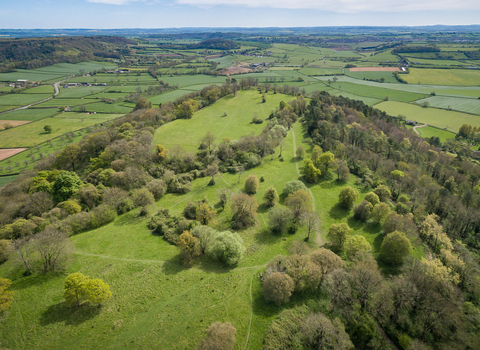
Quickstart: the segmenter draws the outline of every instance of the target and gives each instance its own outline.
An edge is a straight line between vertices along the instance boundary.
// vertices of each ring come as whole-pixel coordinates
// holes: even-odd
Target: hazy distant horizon
[[[0,22],[3,29],[128,29],[133,28],[137,29],[202,27],[215,28],[240,27],[244,28],[342,26],[420,26],[443,25],[466,25],[479,23],[480,13],[480,1],[474,0],[441,1],[423,0],[405,0],[401,2],[390,0],[298,0],[294,2],[283,0],[265,0],[260,2],[251,0],[3,0],[0,10]]]

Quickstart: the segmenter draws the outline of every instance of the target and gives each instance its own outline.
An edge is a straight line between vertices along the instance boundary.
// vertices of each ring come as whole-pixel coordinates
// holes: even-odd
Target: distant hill
[[[129,52],[128,45],[136,43],[128,39],[122,37],[100,36],[88,37],[72,37],[52,38],[4,39],[0,40],[0,72],[5,72],[14,71],[19,68],[24,69],[30,69],[42,67],[58,63],[77,63],[102,58],[115,58],[119,59]]]

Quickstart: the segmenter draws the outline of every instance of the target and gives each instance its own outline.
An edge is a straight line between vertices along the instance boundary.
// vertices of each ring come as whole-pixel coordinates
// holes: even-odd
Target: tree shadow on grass
[[[129,226],[133,224],[135,224],[141,221],[145,220],[145,216],[139,216],[137,211],[135,210],[124,214],[118,217],[117,218],[113,223],[116,226]]]
[[[284,235],[280,234],[276,234],[267,228],[266,228],[256,231],[254,235],[255,241],[255,242],[261,244],[273,244],[277,243],[281,240],[286,240],[286,236],[285,238]]]
[[[162,272],[166,275],[174,275],[179,273],[189,268],[184,266],[181,263],[181,258],[180,254],[178,254],[167,260],[162,264],[161,268]]]
[[[102,307],[100,306],[89,306],[85,305],[81,306],[68,306],[65,301],[52,305],[41,315],[40,320],[40,324],[43,326],[59,322],[65,322],[66,325],[78,325],[83,323],[83,322],[87,321],[100,314]]]
[[[347,224],[348,222],[349,227],[356,231],[363,230],[363,232],[370,234],[378,234],[380,231],[380,226],[376,224],[374,224],[366,223],[356,219],[352,216],[347,219]]]
[[[260,204],[257,210],[258,213],[263,214],[267,213],[271,207],[270,207],[265,203],[261,203],[263,204]]]
[[[337,203],[330,209],[329,213],[330,217],[336,220],[341,220],[348,216],[350,214],[350,210],[347,210],[340,206],[341,205]]]
[[[320,179],[319,183],[318,183],[321,188],[327,189],[331,189],[340,187],[344,187],[347,183],[343,181],[337,181],[335,176],[331,173]]]
[[[20,266],[13,271],[7,277],[13,281],[12,288],[13,291],[17,290],[21,290],[29,288],[33,286],[38,286],[48,282],[51,280],[59,277],[64,278],[63,274],[59,272],[52,272],[45,274],[37,274],[29,275],[26,269]]]

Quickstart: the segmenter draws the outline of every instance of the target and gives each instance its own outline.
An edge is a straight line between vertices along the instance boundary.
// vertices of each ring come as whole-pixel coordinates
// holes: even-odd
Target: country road
[[[31,104],[16,108],[11,110],[5,111],[0,113],[0,115],[3,114],[14,111],[26,109],[30,107],[47,101],[51,99],[59,94],[59,89],[58,85],[64,81],[65,80],[63,80],[53,84],[55,91],[54,95],[50,96],[50,97],[43,100],[32,103]]]

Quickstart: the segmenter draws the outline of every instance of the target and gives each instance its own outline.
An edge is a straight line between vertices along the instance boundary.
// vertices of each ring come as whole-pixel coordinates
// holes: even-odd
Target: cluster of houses
[[[28,85],[30,87],[34,87],[38,86],[38,82],[31,82],[25,79],[19,79],[15,82],[12,82],[5,85],[5,86],[15,88],[22,88],[27,86]]]
[[[81,83],[67,83],[62,85],[63,88],[67,88],[83,86],[88,86],[86,87],[95,86],[107,86],[107,84],[105,83],[97,84],[93,84],[85,82]]]
[[[120,70],[111,70],[105,71],[105,73],[114,74],[118,74],[129,73],[129,70],[126,70],[122,69]]]

